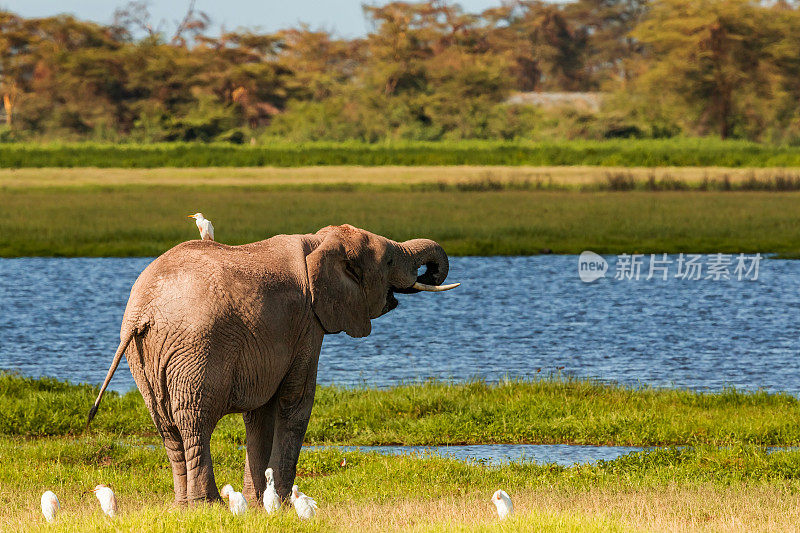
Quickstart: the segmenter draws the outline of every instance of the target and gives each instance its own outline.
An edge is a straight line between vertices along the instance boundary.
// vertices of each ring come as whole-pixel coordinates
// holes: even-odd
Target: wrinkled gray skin
[[[243,413],[247,439],[243,494],[254,505],[265,490],[265,468],[273,467],[277,494],[286,499],[294,482],[298,458],[313,405],[318,359],[324,334],[344,331],[352,337],[365,337],[371,332],[371,321],[398,306],[393,292],[419,292],[410,288],[418,279],[417,268],[428,265],[419,282],[440,285],[448,274],[448,257],[437,243],[423,238],[399,243],[348,225],[327,227],[314,234],[276,236],[263,241],[240,246],[229,246],[211,241],[194,240],[180,244],[153,261],[134,283],[122,324],[119,356],[124,351],[133,376],[164,442],[172,468],[176,503],[219,499],[209,447],[211,435],[220,418],[231,413]]]

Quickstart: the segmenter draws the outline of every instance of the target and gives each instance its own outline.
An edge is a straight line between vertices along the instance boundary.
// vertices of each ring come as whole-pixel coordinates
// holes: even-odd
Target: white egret
[[[316,501],[298,490],[300,488],[296,484],[292,488],[292,492],[290,500],[294,507],[299,517],[304,520],[313,518],[316,514],[317,506]]]
[[[189,218],[194,218],[202,240],[214,240],[214,228],[210,220],[204,218],[202,213],[199,212],[192,215],[186,216]]]
[[[275,489],[274,483],[273,468],[267,468],[265,472],[267,485],[263,495],[263,505],[266,511],[270,514],[277,511],[281,505],[280,499]]]
[[[57,514],[60,510],[60,503],[57,497],[53,492],[48,490],[41,496],[41,506],[42,512],[47,522],[52,522]]]
[[[513,514],[513,504],[508,494],[502,490],[497,490],[492,497],[492,501],[496,507],[500,519],[503,519],[512,514]]]
[[[95,493],[103,512],[110,517],[114,517],[117,510],[117,506],[115,496],[112,490],[107,486],[100,484],[95,487],[91,492]]]
[[[242,493],[234,491],[233,487],[229,484],[223,487],[220,493],[223,498],[227,498],[229,502],[229,507],[232,514],[237,515],[244,514],[247,509],[247,502]]]

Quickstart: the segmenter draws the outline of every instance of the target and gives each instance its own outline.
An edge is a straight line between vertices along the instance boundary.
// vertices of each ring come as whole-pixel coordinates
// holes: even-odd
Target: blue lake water
[[[594,446],[561,444],[557,445],[511,445],[493,444],[488,445],[424,446],[304,446],[303,450],[312,451],[316,450],[335,449],[345,452],[351,451],[374,452],[386,455],[434,455],[466,461],[480,461],[489,466],[496,466],[513,462],[534,462],[540,464],[557,464],[563,466],[572,466],[576,464],[588,464],[603,460],[610,461],[625,455],[655,448],[623,446]]]
[[[663,448],[655,447],[573,445],[569,444],[490,444],[486,445],[422,446],[304,446],[303,450],[309,451],[333,449],[347,452],[352,451],[373,452],[385,455],[408,455],[427,456],[431,455],[471,462],[480,462],[487,466],[498,466],[510,463],[522,463],[555,464],[567,467],[576,465],[591,464],[601,461],[612,461],[626,455],[642,452],[656,452]],[[785,452],[798,452],[798,447],[772,446],[761,448],[768,453]],[[684,445],[677,448],[686,448]]]
[[[555,372],[635,385],[672,386],[714,391],[726,387],[800,393],[800,261],[762,260],[757,281],[660,279],[614,280],[612,276],[585,284],[578,277],[577,256],[539,256],[535,257],[452,257],[449,281],[463,282],[457,290],[438,294],[398,295],[400,308],[374,321],[371,337],[354,340],[343,334],[326,337],[320,358],[319,383],[329,384],[385,386],[424,379],[461,380],[476,378],[495,381],[505,376],[527,378]],[[101,384],[119,340],[119,326],[132,283],[151,258],[21,258],[0,260],[0,367],[33,376],[48,375],[79,382]],[[111,384],[112,389],[125,392],[135,386],[124,361]]]

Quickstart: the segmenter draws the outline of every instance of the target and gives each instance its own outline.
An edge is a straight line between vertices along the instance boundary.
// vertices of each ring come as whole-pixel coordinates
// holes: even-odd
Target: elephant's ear
[[[365,293],[361,286],[362,281],[361,276],[362,271],[355,257],[350,257],[347,252],[347,242],[340,232],[334,230],[325,233],[322,241],[317,248],[306,257],[308,276],[314,311],[327,332],[334,333],[344,331],[352,337],[364,337],[370,334],[371,326]]]

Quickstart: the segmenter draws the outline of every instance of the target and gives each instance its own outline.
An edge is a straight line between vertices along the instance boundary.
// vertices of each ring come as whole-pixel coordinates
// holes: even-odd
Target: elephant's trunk
[[[443,248],[437,242],[427,239],[414,239],[397,244],[408,259],[412,274],[416,278],[413,284],[400,285],[395,287],[396,292],[408,294],[423,291],[432,291],[436,292],[453,288],[459,284],[443,286],[441,284],[447,277],[449,270],[449,260]],[[415,274],[423,265],[427,268],[421,275]]]

